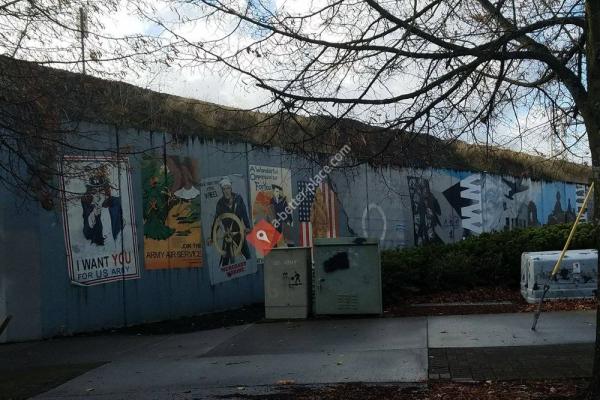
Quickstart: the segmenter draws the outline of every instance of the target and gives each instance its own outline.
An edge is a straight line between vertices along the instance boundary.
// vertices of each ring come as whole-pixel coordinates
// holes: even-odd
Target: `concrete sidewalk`
[[[233,390],[275,385],[282,381],[292,381],[298,384],[311,384],[345,382],[419,382],[427,380],[427,318],[380,319],[325,320],[284,323],[263,323],[238,327],[233,335],[223,335],[222,340],[215,340],[209,351],[203,345],[201,349],[195,343],[207,343],[205,336],[214,331],[206,331],[182,336],[177,335],[144,347],[101,367],[91,371],[39,397],[45,399],[52,399],[86,395],[92,395],[96,398],[150,398],[161,392],[167,396],[188,394],[192,397],[208,398],[221,393],[224,389]],[[155,354],[164,355],[156,359]]]
[[[346,382],[423,382],[429,379],[509,379],[525,377],[522,372],[531,363],[550,363],[561,368],[569,368],[571,364],[579,365],[578,374],[585,375],[586,363],[583,359],[590,354],[589,346],[595,339],[595,312],[543,313],[537,333],[530,331],[532,314],[510,314],[437,317],[314,320],[295,322],[263,323],[186,334],[163,336],[129,336],[121,335],[71,338],[31,343],[0,346],[0,374],[54,367],[81,365],[93,369],[41,395],[38,399],[63,399],[69,397],[92,397],[96,399],[143,398],[205,398],[242,391],[246,394],[265,391],[281,382],[293,382],[299,384],[320,384]]]
[[[429,317],[428,336],[428,345],[433,348],[526,346],[539,345],[581,343],[593,343],[595,339],[595,311],[577,311],[573,312],[552,312],[542,313],[536,331],[531,330],[533,319],[533,313],[501,314]]]

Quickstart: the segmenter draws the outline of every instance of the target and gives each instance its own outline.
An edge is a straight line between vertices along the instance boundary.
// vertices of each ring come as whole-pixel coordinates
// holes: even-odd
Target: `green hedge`
[[[572,225],[564,224],[493,233],[486,233],[468,238],[455,244],[435,245],[399,250],[389,250],[382,252],[382,277],[384,304],[391,304],[417,291],[421,293],[432,293],[440,291],[469,289],[480,287],[501,287],[518,288],[520,281],[520,260],[522,252],[533,251],[561,250],[567,238]],[[588,223],[582,223],[578,227],[569,249],[597,248],[598,228]]]

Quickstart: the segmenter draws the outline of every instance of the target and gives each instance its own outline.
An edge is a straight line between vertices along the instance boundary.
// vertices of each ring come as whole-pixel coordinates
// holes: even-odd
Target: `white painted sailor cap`
[[[232,187],[232,185],[231,181],[228,177],[224,177],[219,183],[222,189],[223,188],[226,186]]]

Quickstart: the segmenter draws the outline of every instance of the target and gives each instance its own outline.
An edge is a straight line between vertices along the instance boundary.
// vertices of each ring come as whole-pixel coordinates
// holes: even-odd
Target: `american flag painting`
[[[305,192],[307,184],[309,182],[303,181],[298,181],[298,193],[304,192],[306,193],[306,198],[299,204],[298,212],[300,227],[299,242],[300,246],[307,247],[312,247],[312,228],[310,220],[311,212],[311,207],[314,201],[315,195],[314,193],[307,191]]]
[[[335,193],[333,191],[327,183],[321,183],[313,194],[306,189],[308,181],[298,181],[298,193],[305,192],[307,197],[300,203],[298,210],[300,226],[299,242],[300,246],[312,247],[313,243],[313,238],[333,238],[338,237],[339,223]]]

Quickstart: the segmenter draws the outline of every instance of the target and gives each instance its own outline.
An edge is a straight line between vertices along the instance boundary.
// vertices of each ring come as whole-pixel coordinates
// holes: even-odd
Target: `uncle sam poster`
[[[84,157],[68,156],[63,158],[61,169],[62,212],[69,274],[72,284],[93,285],[122,280],[139,278],[138,258],[129,164],[127,159],[118,159],[114,157]]]

